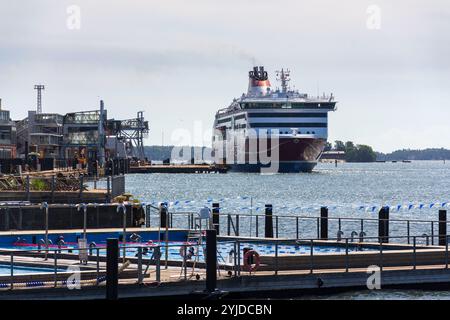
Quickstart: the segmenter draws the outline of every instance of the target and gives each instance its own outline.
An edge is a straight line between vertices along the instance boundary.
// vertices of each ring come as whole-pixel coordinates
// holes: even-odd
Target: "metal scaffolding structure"
[[[34,86],[34,89],[37,90],[37,111],[36,109],[37,114],[43,113],[42,112],[42,90],[46,89],[45,88],[45,86],[40,84]]]
[[[145,160],[144,146],[143,139],[148,137],[149,130],[148,121],[144,121],[143,111],[139,111],[136,118],[124,120],[121,120],[119,128],[118,137],[125,140],[127,143],[127,150],[128,156],[136,157],[141,160]]]

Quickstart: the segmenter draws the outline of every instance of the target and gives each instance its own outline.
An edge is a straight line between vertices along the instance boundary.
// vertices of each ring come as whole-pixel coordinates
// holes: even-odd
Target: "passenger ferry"
[[[276,72],[277,78],[281,83],[281,89],[272,90],[267,71],[261,66],[253,68],[248,74],[249,80],[247,93],[236,99],[226,108],[219,110],[216,114],[214,123],[213,152],[216,163],[228,165],[230,171],[253,172],[260,172],[264,168],[274,167],[279,172],[311,172],[316,165],[324,149],[328,136],[328,112],[336,110],[336,102],[333,95],[312,97],[298,91],[289,89],[290,71],[282,69]]]

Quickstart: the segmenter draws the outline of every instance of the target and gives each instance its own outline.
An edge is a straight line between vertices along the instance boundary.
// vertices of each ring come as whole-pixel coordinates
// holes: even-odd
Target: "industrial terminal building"
[[[108,119],[107,112],[101,100],[98,109],[93,108],[87,111],[78,111],[65,114],[51,113],[42,113],[40,92],[38,89],[38,106],[36,110],[28,111],[28,115],[25,119],[13,121],[10,116],[10,111],[2,110],[0,101],[0,159],[6,160],[21,159],[26,160],[32,156],[55,163],[58,161],[67,165],[80,164],[84,165],[90,162],[95,162],[102,167],[108,159],[128,159],[132,158],[144,160],[143,139],[147,137],[149,129],[148,122],[144,120],[142,111],[138,112],[136,118],[122,120]],[[44,86],[39,86],[42,90]]]
[[[0,159],[16,158],[16,128],[15,123],[11,120],[10,116],[10,112],[2,109],[1,98],[0,101]]]

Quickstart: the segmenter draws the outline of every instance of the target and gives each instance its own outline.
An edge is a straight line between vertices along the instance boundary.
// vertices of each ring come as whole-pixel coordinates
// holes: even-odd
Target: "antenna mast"
[[[42,90],[46,89],[44,85],[36,85],[35,84],[34,89],[37,90],[37,114],[43,113],[42,112]]]
[[[281,85],[282,91],[283,93],[287,93],[288,89],[288,84],[291,79],[290,78],[290,70],[288,69],[284,70],[282,67],[281,71],[276,71],[276,73],[277,81],[281,81]]]

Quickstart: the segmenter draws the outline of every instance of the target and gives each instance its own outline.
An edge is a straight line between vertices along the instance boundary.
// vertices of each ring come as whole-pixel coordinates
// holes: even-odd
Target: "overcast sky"
[[[3,100],[3,107],[10,110],[14,119],[24,118],[28,109],[35,109],[36,93],[32,86],[38,83],[44,83],[43,112],[67,112],[97,108],[99,99],[104,99],[110,118],[131,118],[142,109],[152,128],[147,144],[161,144],[164,131],[164,144],[179,144],[170,138],[176,129],[201,132],[206,137],[204,141],[196,137],[192,144],[207,144],[215,112],[246,91],[248,70],[255,64],[262,64],[268,69],[272,84],[276,84],[274,71],[282,67],[291,68],[292,85],[301,91],[313,94],[332,91],[338,101],[338,110],[329,117],[329,140],[348,140],[371,145],[377,150],[385,152],[400,148],[450,147],[450,2],[446,0],[407,0],[367,1],[363,0],[257,1],[170,0],[154,1],[44,0],[14,1],[0,0],[0,96]],[[74,4],[80,9],[80,29],[76,23],[76,11],[66,11]]]

